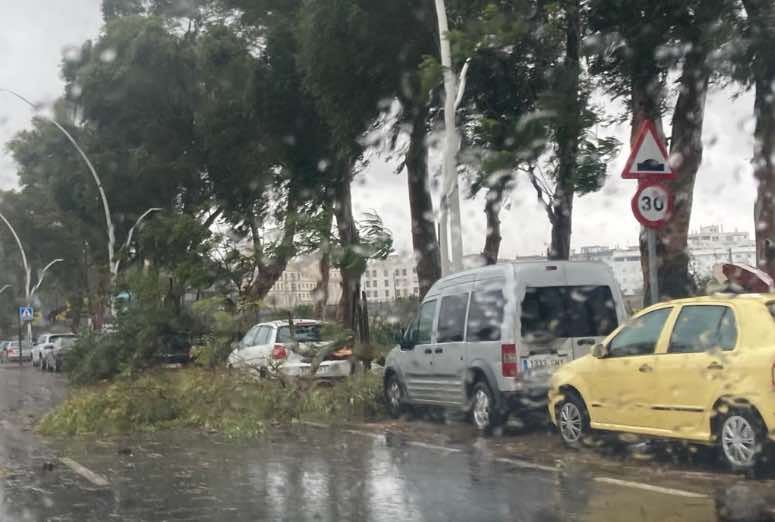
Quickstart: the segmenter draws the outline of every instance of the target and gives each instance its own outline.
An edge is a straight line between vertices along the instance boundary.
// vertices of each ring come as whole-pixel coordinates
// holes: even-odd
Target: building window
[[[384,281],[384,285],[385,287],[389,287],[389,280],[385,279]]]
[[[389,274],[388,270],[384,270],[384,277],[387,277]]]
[[[390,296],[389,291],[390,290],[385,290],[385,297],[389,297]]]
[[[402,274],[403,276],[407,276],[407,271],[404,267],[404,269],[402,269]]]

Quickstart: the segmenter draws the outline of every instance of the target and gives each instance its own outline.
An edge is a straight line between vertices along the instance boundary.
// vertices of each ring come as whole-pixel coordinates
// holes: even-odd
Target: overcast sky
[[[59,66],[64,51],[98,35],[101,24],[100,0],[0,0],[0,17],[3,27],[0,37],[0,86],[15,90],[36,102],[49,103],[62,94],[63,86]],[[692,227],[722,223],[725,228],[753,232],[753,205],[755,190],[751,166],[753,119],[752,113],[753,97],[749,92],[733,100],[734,91],[716,91],[709,96],[704,127],[705,152],[696,187]],[[639,229],[629,207],[636,182],[618,178],[627,155],[623,150],[621,156],[610,166],[608,180],[600,192],[577,200],[574,212],[573,248],[589,245],[631,245],[636,243]],[[410,248],[406,176],[394,173],[387,164],[376,161],[356,181],[353,200],[357,211],[375,209],[393,232],[399,249]],[[503,234],[502,257],[545,253],[548,245],[549,224],[532,188],[526,180],[520,180],[509,209],[502,210]],[[15,133],[29,126],[32,111],[5,93],[0,96],[0,188],[16,186],[15,167],[4,146]],[[463,200],[464,250],[468,253],[480,252],[483,244],[485,227],[482,201]],[[623,126],[600,130],[601,134],[611,134],[626,143],[629,129]]]

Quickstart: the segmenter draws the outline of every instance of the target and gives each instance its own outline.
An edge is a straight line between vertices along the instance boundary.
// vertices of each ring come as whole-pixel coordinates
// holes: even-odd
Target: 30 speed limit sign
[[[643,226],[654,229],[662,228],[668,221],[672,212],[672,195],[666,187],[659,183],[647,183],[640,186],[632,201],[632,209],[636,218]]]

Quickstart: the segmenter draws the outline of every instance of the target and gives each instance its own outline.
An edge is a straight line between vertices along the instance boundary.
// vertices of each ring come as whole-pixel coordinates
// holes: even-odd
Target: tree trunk
[[[428,105],[423,103],[413,107],[406,106],[411,115],[412,127],[409,147],[405,159],[407,174],[412,236],[413,246],[419,284],[420,300],[425,295],[435,281],[441,277],[440,254],[435,225],[432,199],[429,191],[427,158],[428,154],[426,140],[427,133],[426,124],[428,113]]]
[[[672,167],[676,176],[675,180],[666,184],[674,196],[674,204],[672,216],[666,227],[657,232],[657,252],[661,261],[658,272],[660,297],[669,298],[687,297],[696,293],[695,281],[689,272],[688,236],[691,216],[695,179],[701,163],[703,152],[702,131],[706,98],[710,72],[706,65],[707,52],[696,43],[691,52],[686,56],[680,81],[680,90],[672,120],[672,136],[670,146],[670,155],[674,163]]]
[[[501,196],[497,192],[497,187],[491,187],[487,193],[484,211],[486,218],[486,232],[484,248],[481,255],[484,261],[485,265],[493,265],[497,263],[499,255],[499,251],[502,239],[501,230],[501,222],[499,217],[499,213],[501,206]]]
[[[554,217],[552,221],[551,243],[548,258],[554,260],[568,260],[570,256],[573,202],[576,185],[577,158],[582,129],[581,118],[582,100],[579,92],[581,71],[579,51],[580,43],[580,17],[579,0],[570,0],[566,6],[566,55],[564,65],[565,73],[563,89],[569,102],[569,112],[563,115],[557,130],[558,153],[559,159],[556,190],[552,202],[552,213]]]
[[[255,269],[253,278],[248,289],[248,293],[254,300],[263,301],[266,296],[285,270],[287,266],[288,261],[296,255],[296,246],[295,239],[297,228],[297,214],[299,191],[295,183],[291,181],[288,191],[286,213],[283,228],[283,235],[280,243],[269,262],[265,259],[261,242],[258,224],[251,220],[250,226],[254,244]]]
[[[548,259],[553,260],[568,260],[570,257],[570,245],[572,230],[572,215],[574,195],[573,190],[565,190],[561,193],[558,185],[558,191],[553,201],[553,212],[554,218],[552,222],[551,237],[551,245],[548,254]],[[575,164],[573,168],[575,171]]]
[[[772,51],[775,41],[772,31],[772,24],[775,19],[775,7],[770,0],[742,0],[751,28],[750,40],[757,50],[752,66],[755,91],[754,111],[756,119],[754,134],[754,154],[753,158],[754,176],[758,183],[756,203],[754,209],[757,263],[760,268],[775,278],[775,55]]]
[[[319,273],[319,278],[313,291],[314,305],[314,317],[320,320],[325,320],[329,296],[330,267],[331,263],[330,238],[331,227],[333,223],[333,211],[329,202],[326,201],[324,210],[323,235],[324,239],[320,247]]]
[[[336,218],[340,243],[343,253],[339,263],[342,293],[337,310],[337,320],[347,328],[354,328],[355,305],[360,294],[360,281],[367,262],[359,252],[360,240],[352,210],[350,165],[347,166],[335,188],[335,202],[334,211]]]

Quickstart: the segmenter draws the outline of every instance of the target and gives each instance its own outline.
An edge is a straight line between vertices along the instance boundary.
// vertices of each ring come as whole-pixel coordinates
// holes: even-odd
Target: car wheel
[[[481,432],[488,433],[500,423],[500,417],[497,410],[493,394],[487,383],[483,381],[479,381],[473,386],[472,393],[471,418],[476,428]]]
[[[405,410],[404,405],[405,396],[403,387],[397,375],[392,372],[385,381],[384,392],[387,409],[390,416],[394,418],[400,417]]]
[[[717,438],[722,459],[729,468],[735,471],[748,471],[754,469],[758,463],[763,453],[766,441],[764,425],[752,408],[735,408],[722,415],[718,423]]]
[[[573,447],[580,447],[583,443],[584,438],[588,436],[590,431],[590,425],[589,416],[585,405],[582,399],[576,394],[572,392],[565,392],[565,397],[556,407],[556,422],[561,436],[566,445]]]

